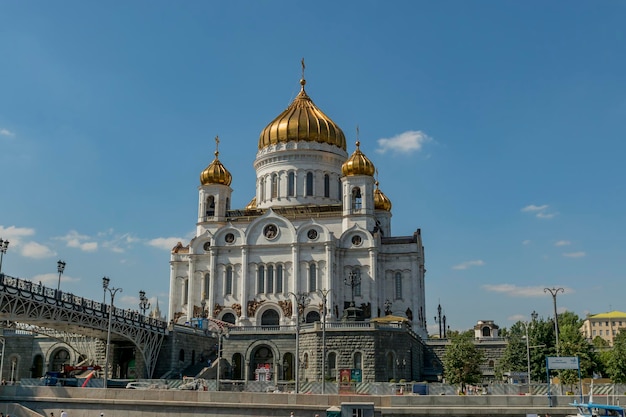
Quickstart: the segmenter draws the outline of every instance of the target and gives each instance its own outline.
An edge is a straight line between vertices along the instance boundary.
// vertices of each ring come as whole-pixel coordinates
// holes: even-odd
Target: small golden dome
[[[342,172],[344,176],[364,175],[368,175],[372,176],[374,174],[375,170],[374,164],[360,151],[360,143],[358,140],[356,143],[356,149],[352,155],[346,160],[342,166]]]
[[[379,189],[378,185],[380,184],[376,180],[376,188],[374,192],[374,204],[375,210],[391,211],[392,204],[389,198]]]
[[[306,141],[311,142],[325,143],[336,146],[345,151],[346,147],[345,135],[339,127],[315,105],[305,91],[304,87],[306,83],[304,78],[300,81],[301,91],[290,105],[283,112],[264,128],[260,135],[257,149],[261,149],[279,143]]]
[[[256,210],[257,208],[257,202],[256,197],[253,197],[252,199],[245,208],[245,210],[249,211]]]
[[[229,186],[232,181],[232,176],[230,173],[218,159],[219,152],[218,148],[219,144],[219,138],[217,135],[215,138],[216,146],[215,157],[211,164],[201,172],[200,179],[202,185],[216,184],[220,184]]]

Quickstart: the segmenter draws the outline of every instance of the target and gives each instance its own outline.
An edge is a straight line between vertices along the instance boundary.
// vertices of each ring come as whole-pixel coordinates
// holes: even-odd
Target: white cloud
[[[15,133],[8,130],[9,129],[4,128],[0,128],[0,136],[14,137],[15,135]]]
[[[555,243],[555,246],[559,247],[560,246],[567,246],[571,244],[571,241],[565,240],[560,240]]]
[[[538,286],[524,287],[518,286],[514,284],[499,284],[493,285],[487,284],[482,286],[482,288],[488,291],[502,294],[507,295],[513,297],[544,297],[547,293],[543,290],[547,287],[543,286]],[[569,288],[564,288],[565,293],[572,293],[575,291]]]
[[[559,214],[558,212],[550,213],[548,213],[540,212],[536,214],[537,219],[538,218],[545,219],[551,219],[555,217],[555,216]]]
[[[517,314],[507,317],[507,320],[514,322],[523,321],[527,320],[525,319],[527,318],[523,315],[521,314]]]
[[[176,246],[178,242],[185,242],[186,239],[178,237],[170,237],[166,238],[156,238],[148,241],[147,244],[156,248],[165,250],[170,251]]]
[[[465,270],[471,267],[478,266],[484,266],[485,262],[481,260],[470,260],[472,261],[467,261],[457,265],[453,266],[452,269],[459,270]]]
[[[56,253],[46,246],[35,242],[28,242],[21,246],[21,255],[25,257],[31,258],[40,259],[48,258],[56,256]]]
[[[382,154],[383,154],[389,151],[396,153],[413,153],[421,150],[425,144],[433,141],[434,140],[421,131],[406,131],[390,138],[382,138],[377,140],[379,148],[375,151]]]
[[[522,212],[526,212],[535,213],[536,218],[545,219],[550,219],[554,217],[560,213],[556,212],[548,212],[549,205],[542,205],[538,206],[533,204],[526,206],[521,209]]]
[[[531,240],[527,240],[529,239],[522,241],[522,245],[527,245],[531,244]]]
[[[45,274],[41,274],[33,276],[30,280],[33,282],[40,282],[44,285],[48,287],[55,288],[58,284],[59,275],[55,273],[47,273]],[[67,275],[61,275],[61,290],[63,290],[63,283],[73,283],[78,282],[81,280]]]
[[[521,209],[522,212],[532,212],[543,211],[547,209],[548,207],[548,205],[544,205],[538,206],[531,204]]]
[[[13,226],[8,227],[4,227],[0,224],[0,238],[8,240],[11,246],[19,246],[23,237],[35,235],[35,229],[29,228],[20,228]]]
[[[565,257],[572,258],[578,258],[585,257],[586,255],[586,253],[582,251],[577,252],[563,253],[564,258]]]
[[[88,236],[79,234],[77,231],[72,230],[64,236],[56,238],[65,242],[66,242],[67,247],[76,248],[81,250],[85,252],[95,252],[98,248],[98,243],[94,241]]]

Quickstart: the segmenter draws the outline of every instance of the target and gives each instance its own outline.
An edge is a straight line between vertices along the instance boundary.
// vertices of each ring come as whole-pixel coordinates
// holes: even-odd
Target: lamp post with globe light
[[[103,277],[103,287],[106,296],[106,291],[110,292],[110,302],[108,316],[108,325],[107,338],[105,359],[104,380],[104,388],[106,389],[108,385],[109,358],[110,356],[109,352],[110,350],[111,332],[112,320],[112,316],[114,312],[114,301],[115,295],[118,291],[122,293],[122,288],[109,287],[110,279],[107,277]]]
[[[148,297],[146,297],[146,295],[145,291],[141,290],[139,292],[139,306],[140,310],[145,317],[145,313],[151,306]]]
[[[326,327],[327,305],[327,301],[329,293],[333,290],[329,289],[321,289],[317,291],[322,298],[322,394],[325,394],[326,368]]]
[[[58,278],[57,293],[60,291],[60,287],[61,277],[64,271],[66,264],[66,262],[59,260],[57,263]]]
[[[9,245],[9,241],[7,240],[3,240],[1,237],[0,240],[0,275],[2,271],[2,266],[3,256],[7,251]]]
[[[300,313],[300,309],[303,313],[305,307],[309,304],[310,300],[307,293],[301,292],[297,293],[289,292],[288,294],[294,297],[295,301],[296,315],[296,337],[295,380],[295,393],[299,393],[299,384],[300,374],[299,339],[301,318]]]

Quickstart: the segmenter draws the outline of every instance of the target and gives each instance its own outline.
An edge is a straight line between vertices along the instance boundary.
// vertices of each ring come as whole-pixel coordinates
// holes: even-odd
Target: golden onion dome
[[[200,180],[202,185],[216,184],[220,184],[228,186],[232,183],[232,176],[230,173],[218,159],[219,152],[215,151],[215,158],[208,167],[204,169],[200,175]]]
[[[258,150],[280,143],[305,141],[310,142],[326,143],[346,150],[346,142],[344,133],[338,126],[315,105],[304,89],[306,82],[303,76],[300,82],[301,86],[300,92],[286,110],[285,110],[263,129],[260,135],[258,146]]]
[[[374,192],[374,206],[375,210],[391,211],[392,204],[389,198],[381,191],[378,186],[380,184],[376,180],[376,188]]]
[[[356,143],[356,149],[352,155],[343,163],[342,168],[342,172],[344,176],[364,175],[368,175],[372,176],[375,171],[375,167],[373,163],[360,151],[360,143],[358,140]]]
[[[245,210],[249,211],[258,209],[257,208],[257,202],[256,197],[253,197],[251,201],[246,205]]]

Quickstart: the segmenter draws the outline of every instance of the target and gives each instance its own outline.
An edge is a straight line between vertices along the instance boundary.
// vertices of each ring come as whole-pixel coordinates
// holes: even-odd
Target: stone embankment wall
[[[147,416],[188,417],[202,415],[207,417],[252,416],[289,416],[292,411],[296,417],[325,416],[325,411],[332,406],[339,406],[343,403],[374,403],[377,416],[386,417],[427,415],[463,417],[478,416],[501,416],[524,417],[528,414],[544,415],[548,413],[553,417],[565,416],[575,410],[568,405],[572,400],[572,396],[554,397],[553,407],[549,407],[547,396],[471,396],[399,395],[377,396],[285,394],[238,392],[218,392],[162,390],[91,389],[85,388],[1,386],[0,391],[0,411],[13,410],[11,416],[26,417],[31,416],[24,410],[14,407],[15,403],[46,416],[53,412],[59,416],[62,409],[68,412],[69,417],[93,417],[104,413],[105,417],[143,417]],[[622,404],[626,404],[626,395],[613,398]]]

